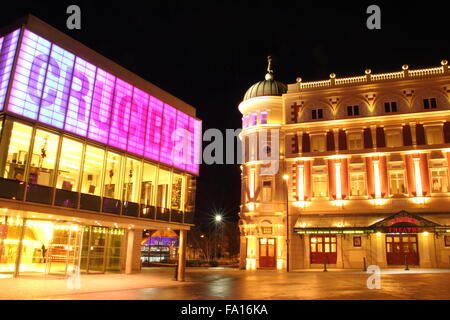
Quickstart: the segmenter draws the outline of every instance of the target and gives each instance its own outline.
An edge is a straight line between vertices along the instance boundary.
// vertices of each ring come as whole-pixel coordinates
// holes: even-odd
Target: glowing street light
[[[222,222],[223,217],[221,216],[223,215],[217,214],[216,214],[214,218],[215,222],[218,223]]]

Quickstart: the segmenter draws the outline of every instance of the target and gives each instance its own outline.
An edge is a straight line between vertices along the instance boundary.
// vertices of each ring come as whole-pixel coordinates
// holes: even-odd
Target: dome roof
[[[283,83],[272,79],[267,79],[266,76],[266,80],[260,81],[256,83],[249,88],[245,94],[244,99],[245,100],[261,96],[280,96],[287,92],[287,86]]]

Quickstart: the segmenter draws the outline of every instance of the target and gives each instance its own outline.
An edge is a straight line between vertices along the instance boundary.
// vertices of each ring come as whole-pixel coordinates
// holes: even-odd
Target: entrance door
[[[417,235],[413,234],[406,235],[386,235],[386,249],[387,265],[405,265],[406,262],[410,265],[419,265],[419,259],[417,243]]]
[[[275,268],[276,266],[276,246],[275,239],[273,238],[262,238],[260,239],[259,240],[259,267],[262,268]]]
[[[336,235],[310,235],[310,264],[322,264],[326,262],[328,264],[336,264],[337,256],[337,240]]]

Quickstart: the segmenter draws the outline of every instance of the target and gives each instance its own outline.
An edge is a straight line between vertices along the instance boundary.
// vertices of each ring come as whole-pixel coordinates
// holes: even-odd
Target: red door
[[[406,235],[386,235],[386,256],[388,265],[405,265],[406,262],[409,265],[419,265],[419,259],[417,241],[417,235],[413,234]]]
[[[259,267],[262,268],[275,268],[276,266],[276,243],[274,238],[260,238],[259,241]]]
[[[337,240],[336,235],[310,235],[310,264],[323,264],[326,260],[327,264],[336,264],[337,256]]]

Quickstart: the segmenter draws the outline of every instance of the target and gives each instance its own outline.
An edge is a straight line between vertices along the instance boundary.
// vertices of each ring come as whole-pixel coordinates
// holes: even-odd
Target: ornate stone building
[[[240,216],[241,244],[241,267],[246,269],[269,268],[288,270],[323,267],[324,262],[332,268],[361,268],[373,264],[383,267],[404,265],[445,268],[450,267],[450,190],[448,165],[450,158],[450,71],[445,59],[439,67],[411,70],[405,64],[400,71],[373,75],[369,69],[361,76],[338,78],[332,73],[327,81],[303,82],[299,77],[296,83],[287,85],[275,80],[269,64],[266,80],[257,83],[249,89],[239,107],[243,117],[242,139],[245,158],[242,167],[242,194]],[[266,170],[268,165],[278,170]]]

